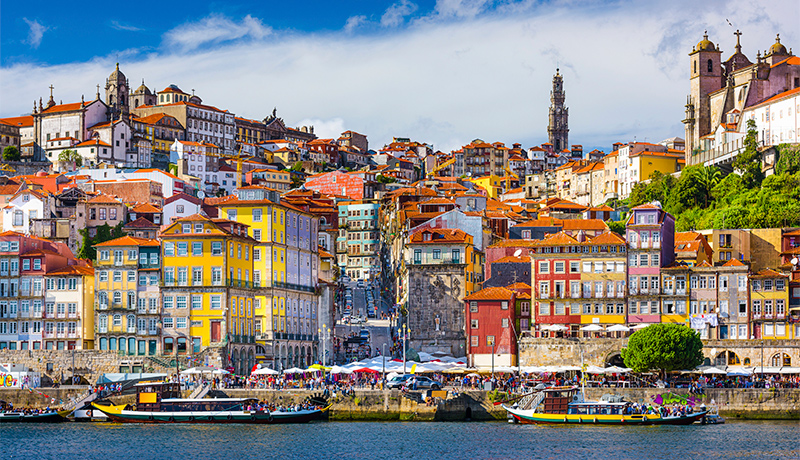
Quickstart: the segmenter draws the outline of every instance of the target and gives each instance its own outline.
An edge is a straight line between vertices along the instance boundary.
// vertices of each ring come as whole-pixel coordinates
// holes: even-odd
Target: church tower
[[[721,62],[721,52],[709,39],[706,31],[703,38],[693,49],[690,55],[690,93],[686,106],[684,123],[685,127],[685,149],[687,166],[692,165],[692,152],[699,147],[699,138],[711,132],[711,109],[709,99],[709,94],[722,88],[724,83]]]
[[[558,68],[553,80],[553,87],[551,93],[551,104],[549,110],[549,114],[548,133],[549,141],[553,146],[554,151],[559,153],[565,149],[569,149],[568,134],[568,108],[564,106],[565,100],[565,93],[563,87],[563,80]]]
[[[120,113],[127,114],[129,107],[129,85],[126,76],[121,72],[117,62],[116,68],[107,79],[105,87],[106,102],[111,114],[115,119]]]

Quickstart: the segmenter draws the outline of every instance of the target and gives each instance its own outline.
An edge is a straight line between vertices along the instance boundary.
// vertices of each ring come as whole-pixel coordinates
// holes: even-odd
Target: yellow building
[[[481,177],[470,179],[470,182],[486,190],[489,197],[495,199],[497,199],[502,192],[505,184],[505,177],[498,176],[493,174]]]
[[[95,331],[94,304],[95,292],[94,268],[78,265],[68,265],[48,272],[45,276],[45,283],[47,287],[45,295],[45,306],[54,305],[58,321],[51,341],[45,336],[45,348],[50,349],[47,342],[56,342],[52,349],[94,349]]]
[[[97,256],[95,267],[95,322],[96,326],[95,349],[116,351],[127,354],[152,355],[158,354],[158,322],[160,318],[158,299],[158,289],[159,243],[155,240],[126,236],[95,245]],[[152,274],[148,269],[156,267]]]
[[[226,219],[212,219],[196,214],[175,221],[161,231],[163,265],[162,272],[162,332],[165,355],[175,351],[179,354],[189,352],[196,353],[205,347],[225,347],[231,365],[240,374],[247,374],[255,362],[255,353],[253,251],[256,241],[248,235],[248,226]]]
[[[227,201],[219,206],[220,212],[228,218],[248,226],[250,234],[256,242],[254,250],[254,283],[257,289],[255,296],[255,328],[258,346],[256,358],[260,362],[266,362],[277,369],[308,366],[318,359],[317,324],[318,294],[316,294],[319,278],[318,218],[281,200],[279,191],[264,186],[248,186],[235,190],[236,199]]]
[[[789,302],[788,277],[771,269],[766,269],[750,276],[750,298],[753,330],[756,339],[762,338],[767,339],[793,339],[792,327],[787,324],[787,310]]]

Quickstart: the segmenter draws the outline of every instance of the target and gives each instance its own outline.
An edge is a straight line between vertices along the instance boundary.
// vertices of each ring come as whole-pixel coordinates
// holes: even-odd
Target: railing
[[[314,287],[295,284],[291,283],[281,282],[274,282],[275,287],[279,288],[290,289],[299,291],[310,292],[312,293],[316,291]]]
[[[228,286],[231,287],[238,287],[249,288],[253,287],[252,282],[246,280],[236,279],[228,279]]]
[[[463,264],[464,260],[459,257],[455,258],[451,256],[443,256],[439,258],[435,258],[431,255],[420,259],[416,258],[413,259],[413,265],[430,265],[453,264]],[[412,260],[407,263],[411,264]]]

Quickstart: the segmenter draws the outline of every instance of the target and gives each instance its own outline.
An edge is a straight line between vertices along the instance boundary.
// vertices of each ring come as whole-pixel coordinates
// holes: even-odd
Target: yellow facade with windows
[[[756,338],[784,340],[794,338],[792,324],[788,322],[789,290],[789,281],[787,276],[770,269],[766,269],[750,276],[750,295],[751,317]]]
[[[178,351],[197,352],[200,347],[246,344],[254,343],[255,328],[253,322],[254,313],[253,252],[256,242],[248,234],[247,226],[225,219],[212,219],[199,215],[193,215],[176,221],[161,231],[163,266],[162,272],[163,320],[163,335],[165,339],[165,353],[169,353],[173,343]],[[236,349],[230,356],[235,356],[232,364],[238,371],[245,368],[246,359],[236,360],[241,350]]]

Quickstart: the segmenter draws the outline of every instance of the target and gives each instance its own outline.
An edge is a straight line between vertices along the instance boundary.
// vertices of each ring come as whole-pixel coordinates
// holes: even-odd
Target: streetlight
[[[321,329],[318,329],[318,333],[322,341],[323,352],[322,363],[323,367],[327,366],[326,365],[326,341],[330,339],[330,335],[331,329],[326,326],[328,325],[323,324]]]
[[[385,341],[382,346],[382,378],[381,389],[384,389],[385,383],[385,365],[386,353],[385,351],[386,345]]]
[[[488,336],[487,338],[488,346],[489,344],[492,348],[491,371],[492,377],[492,388],[493,390],[494,382],[494,372],[495,350],[495,343],[494,336]]]
[[[407,374],[406,373],[406,345],[408,330],[407,324],[404,323],[403,326],[403,375]]]

